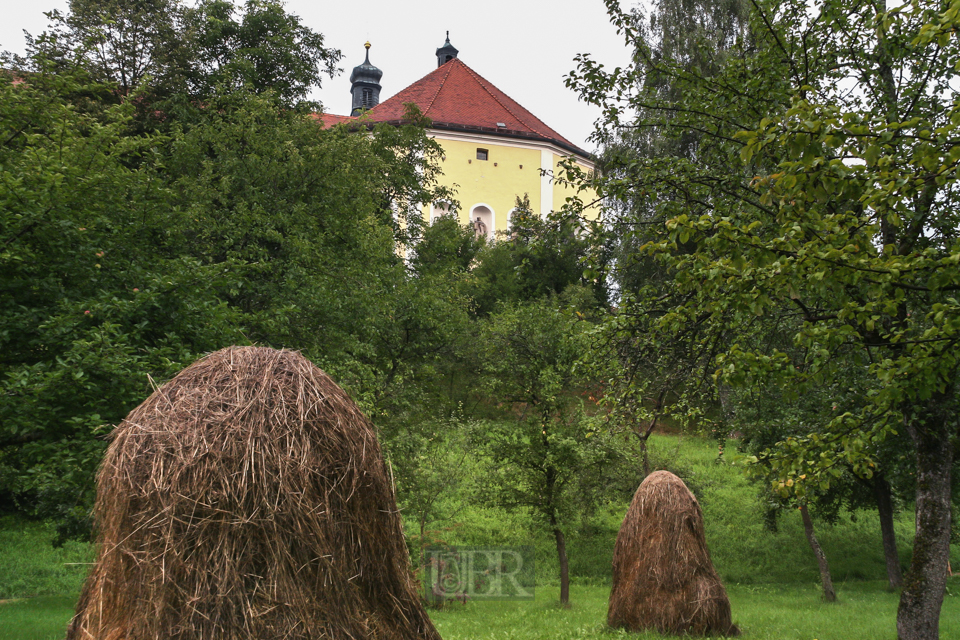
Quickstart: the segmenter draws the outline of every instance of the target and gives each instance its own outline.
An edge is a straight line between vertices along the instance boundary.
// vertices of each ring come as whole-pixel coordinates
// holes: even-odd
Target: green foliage
[[[441,216],[423,230],[422,235],[415,245],[411,262],[411,268],[420,277],[444,273],[466,273],[471,269],[484,242],[469,225],[462,226],[453,215]]]
[[[117,422],[150,390],[149,377],[163,379],[202,352],[241,338],[231,324],[232,314],[217,296],[232,280],[222,267],[205,265],[170,252],[166,234],[177,228],[166,207],[169,195],[161,181],[139,161],[157,153],[160,140],[122,135],[131,113],[127,107],[109,107],[98,120],[82,114],[63,98],[83,87],[81,79],[62,73],[33,76],[29,84],[13,85],[7,77],[0,89],[0,167],[0,235],[4,248],[0,256],[0,354],[0,470],[6,496],[16,495],[22,507],[38,515],[70,514],[91,504],[91,479],[103,447],[103,425]]]
[[[182,46],[177,37],[178,4],[170,0],[133,1],[129,0],[108,0],[104,2],[85,0],[70,0],[68,15],[55,10],[49,14],[51,31],[43,34],[39,40],[28,39],[28,44],[45,53],[43,57],[55,60],[67,66],[80,57],[84,68],[98,81],[115,84],[122,95],[130,95],[149,78],[161,83],[170,82],[177,73],[176,66],[181,62]]]
[[[39,60],[55,61],[60,68],[82,67],[96,80],[114,85],[119,96],[137,95],[142,118],[153,121],[158,115],[151,109],[176,110],[175,105],[243,89],[259,94],[270,94],[281,105],[289,108],[303,101],[313,87],[319,86],[324,73],[333,78],[341,53],[324,45],[324,36],[303,25],[299,17],[286,12],[282,3],[275,0],[247,0],[240,11],[233,3],[220,0],[204,0],[190,7],[176,0],[71,0],[68,13],[50,12],[50,30],[37,38],[27,37],[32,59],[13,58],[18,65],[33,70]]]
[[[324,71],[331,79],[338,70],[336,66],[341,57],[341,51],[324,47],[324,37],[303,24],[298,16],[286,12],[282,3],[275,0],[247,0],[238,19],[236,5],[224,0],[208,0],[182,10],[182,28],[190,64],[187,80],[191,95],[206,96],[218,92],[245,89],[261,94],[271,92],[281,104],[291,105],[304,100],[312,88],[320,85]]]
[[[607,4],[615,23],[636,51],[633,65],[608,73],[585,58],[570,80],[582,87],[584,96],[605,106],[605,122],[616,130],[645,129],[683,149],[685,130],[696,133],[685,150],[668,156],[617,154],[598,186],[600,193],[620,201],[628,219],[645,230],[638,252],[659,266],[660,278],[628,296],[607,333],[619,356],[648,377],[678,381],[666,390],[694,402],[672,407],[684,413],[723,401],[723,384],[759,391],[778,386],[791,402],[800,395],[822,407],[801,409],[799,419],[769,449],[752,457],[774,492],[802,500],[836,489],[847,473],[871,479],[886,441],[905,431],[914,445],[918,520],[917,550],[903,597],[899,631],[904,638],[935,632],[949,539],[950,475],[959,424],[957,339],[960,319],[954,293],[960,284],[957,203],[958,42],[947,34],[958,26],[954,3],[910,3],[894,8],[867,2],[822,2],[815,7],[799,2],[753,2],[747,30],[723,42],[716,66],[692,64],[689,50],[670,54],[612,2]],[[848,411],[830,413],[831,397],[816,390],[838,386],[850,373],[864,393]],[[611,387],[638,405],[650,395],[642,375],[613,377]]]
[[[553,212],[546,220],[535,214],[530,206],[529,197],[525,194],[523,198],[517,197],[511,220],[511,228],[508,234],[497,242],[485,245],[478,255],[479,264],[474,270],[475,286],[472,292],[479,315],[487,315],[495,310],[499,302],[518,302],[559,295],[572,285],[593,286],[594,282],[585,278],[583,262],[593,241],[576,212],[568,211]],[[599,302],[604,302],[606,291],[600,286],[593,291]]]
[[[0,240],[3,244],[0,325],[0,473],[2,502],[37,515],[60,517],[66,533],[80,531],[93,497],[92,478],[109,430],[151,391],[151,379],[161,382],[201,354],[231,344],[251,342],[303,350],[346,383],[375,418],[395,427],[415,421],[415,406],[436,390],[435,375],[446,349],[464,334],[468,302],[459,289],[463,274],[440,272],[414,278],[396,250],[407,237],[405,215],[394,216],[390,203],[429,201],[446,193],[435,185],[437,146],[418,124],[376,127],[366,136],[340,129],[324,132],[314,118],[278,108],[275,96],[246,91],[217,95],[183,118],[168,123],[166,135],[132,135],[135,104],[89,106],[102,89],[77,72],[36,73],[19,85],[4,77],[0,107],[2,182],[0,186]]]

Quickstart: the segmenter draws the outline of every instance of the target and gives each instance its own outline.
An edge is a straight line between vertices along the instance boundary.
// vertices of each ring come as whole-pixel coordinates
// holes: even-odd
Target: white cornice
[[[595,169],[594,163],[580,155],[571,152],[549,142],[541,140],[532,140],[487,134],[433,129],[427,128],[428,134],[437,139],[461,142],[477,142],[489,145],[496,145],[550,152],[561,157],[575,157],[578,163],[584,166],[591,171]]]

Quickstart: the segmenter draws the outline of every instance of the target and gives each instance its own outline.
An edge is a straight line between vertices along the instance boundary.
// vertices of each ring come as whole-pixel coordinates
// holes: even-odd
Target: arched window
[[[429,222],[432,224],[439,218],[445,216],[455,214],[455,210],[451,209],[451,204],[446,202],[438,202],[431,205]]]
[[[513,218],[514,214],[517,210],[516,208],[512,208],[507,214],[506,227],[508,231],[512,230],[513,224]]]
[[[489,239],[493,239],[495,232],[495,216],[493,210],[488,206],[484,204],[478,204],[471,207],[470,222],[474,228],[478,236],[482,234]]]

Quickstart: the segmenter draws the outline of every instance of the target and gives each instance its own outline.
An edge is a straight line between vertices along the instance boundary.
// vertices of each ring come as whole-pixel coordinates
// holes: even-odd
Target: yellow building
[[[448,37],[443,47],[437,50],[438,68],[383,102],[379,101],[381,71],[370,63],[368,42],[366,60],[351,73],[353,108],[351,117],[323,115],[326,126],[350,120],[362,111],[374,122],[401,122],[407,103],[414,103],[432,123],[428,133],[440,143],[444,151],[442,160],[443,184],[456,192],[460,207],[457,213],[462,223],[470,222],[489,236],[508,229],[517,198],[528,194],[532,210],[545,216],[563,205],[566,198],[575,194],[575,190],[552,179],[562,158],[572,157],[586,172],[594,170],[590,156],[479,75],[459,59]],[[422,213],[426,221],[448,212],[443,204],[424,204]],[[591,198],[580,196],[586,203]]]

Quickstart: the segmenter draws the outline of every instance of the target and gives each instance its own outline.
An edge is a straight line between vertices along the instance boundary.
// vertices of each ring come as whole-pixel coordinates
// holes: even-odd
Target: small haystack
[[[612,627],[623,627],[635,631],[650,629],[669,634],[710,635],[734,635],[739,632],[732,623],[730,604],[722,583],[712,563],[705,539],[702,511],[695,497],[678,477],[666,471],[658,471],[649,475],[638,488],[619,531],[613,557],[613,583],[608,612],[608,624]]]
[[[221,350],[191,365],[148,398],[116,428],[99,474],[95,512],[100,554],[83,590],[67,640],[177,640],[370,639],[440,639],[419,600],[411,572],[392,486],[372,425],[348,396],[329,377],[297,353],[266,348],[237,347]]]

